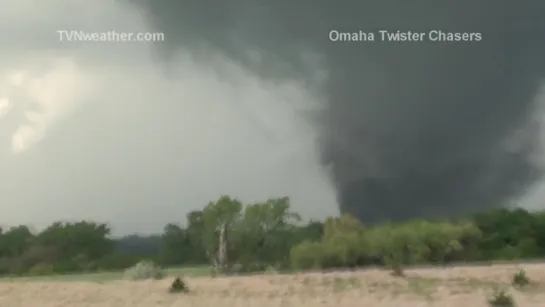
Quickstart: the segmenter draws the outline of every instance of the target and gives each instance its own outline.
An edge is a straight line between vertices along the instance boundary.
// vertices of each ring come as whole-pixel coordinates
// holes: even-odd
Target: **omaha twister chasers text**
[[[449,43],[478,42],[483,40],[483,34],[479,32],[451,32],[440,30],[431,30],[426,32],[416,31],[404,31],[398,30],[394,31],[388,30],[382,30],[367,32],[362,30],[354,32],[343,32],[335,30],[331,30],[329,33],[329,40],[333,42],[390,42],[394,43],[405,42],[426,42]]]

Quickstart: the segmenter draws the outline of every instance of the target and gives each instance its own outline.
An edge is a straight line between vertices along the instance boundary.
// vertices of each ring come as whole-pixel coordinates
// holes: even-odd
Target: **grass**
[[[123,275],[125,271],[122,270],[118,271],[90,273],[61,274],[42,276],[33,276],[11,277],[0,278],[0,281],[54,281],[63,282],[76,281],[97,282],[99,283],[124,279]],[[190,277],[207,276],[209,273],[209,268],[205,266],[203,267],[184,267],[170,268],[166,269],[167,277],[182,276],[192,276]]]
[[[381,307],[400,306],[412,307],[427,304],[434,306],[456,305],[479,306],[492,302],[490,294],[496,289],[507,289],[520,306],[531,307],[541,307],[545,297],[540,281],[545,280],[545,265],[524,265],[524,269],[532,279],[532,286],[540,291],[521,291],[510,284],[517,269],[513,265],[472,267],[430,268],[422,269],[407,267],[403,278],[391,276],[389,270],[374,269],[353,271],[319,272],[226,276],[211,278],[208,267],[167,268],[167,278],[163,280],[150,280],[142,282],[121,281],[124,272],[112,272],[15,278],[5,279],[13,282],[0,283],[0,305],[19,306],[29,306],[46,305],[78,307],[83,306],[149,307],[162,306],[207,306],[248,307],[257,305],[266,307],[373,306]],[[184,283],[183,291],[174,291],[175,276],[181,276]],[[498,295],[494,295],[494,306],[504,306]],[[56,304],[61,299],[66,305]]]

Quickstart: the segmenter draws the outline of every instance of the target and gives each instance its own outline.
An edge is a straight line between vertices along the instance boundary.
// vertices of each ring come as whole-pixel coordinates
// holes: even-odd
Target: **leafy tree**
[[[271,199],[261,203],[255,203],[245,207],[241,218],[235,228],[235,246],[238,246],[238,258],[247,265],[258,263],[262,266],[270,265],[279,266],[287,265],[289,252],[292,246],[299,242],[300,236],[297,236],[298,224],[302,220],[298,213],[291,211],[289,198],[285,198]]]
[[[202,210],[196,210],[188,213],[187,216],[187,226],[185,230],[186,236],[188,240],[190,247],[190,251],[189,262],[193,264],[203,264],[208,263],[209,259],[208,260],[205,245],[203,242],[204,226],[204,215]]]
[[[21,274],[31,272],[35,274],[115,269],[124,269],[144,260],[160,260],[163,265],[189,265],[209,263],[212,257],[217,257],[220,228],[225,229],[228,259],[231,264],[238,263],[246,270],[262,270],[269,266],[281,267],[290,265],[294,269],[353,267],[369,265],[396,265],[426,263],[442,264],[454,261],[536,258],[545,257],[545,212],[531,212],[521,209],[501,209],[475,214],[469,217],[458,217],[439,220],[415,219],[409,221],[368,226],[363,225],[354,217],[347,215],[329,218],[325,222],[317,221],[301,222],[301,217],[292,210],[289,198],[275,198],[245,205],[237,199],[224,195],[201,209],[187,213],[185,226],[173,223],[165,225],[162,235],[139,236],[133,235],[115,239],[110,238],[110,228],[105,224],[90,221],[68,222],[56,222],[35,235],[27,226],[18,226],[0,230],[0,274]]]
[[[241,202],[228,196],[221,196],[217,201],[211,202],[204,208],[202,217],[203,221],[203,234],[202,239],[205,251],[211,262],[217,255],[219,248],[219,236],[221,227],[225,226],[227,238],[231,239],[233,233],[232,228],[240,218],[243,205]]]
[[[483,236],[479,243],[480,259],[503,259],[526,258],[537,257],[545,255],[543,247],[545,245],[543,231],[545,231],[545,220],[538,214],[533,214],[525,210],[521,209],[510,210],[506,209],[500,209],[489,212],[476,214],[472,217],[475,224],[481,231]]]
[[[86,221],[79,222],[55,222],[37,235],[37,243],[45,248],[51,248],[55,249],[58,257],[56,263],[58,270],[63,271],[71,271],[78,268],[83,269],[90,261],[97,261],[108,254],[113,252],[114,248],[113,240],[109,238],[110,232],[110,228],[105,224]]]
[[[331,218],[327,219],[324,225],[324,239],[327,240],[334,238],[337,234],[355,233],[363,231],[364,227],[359,220],[352,216],[345,214],[338,218]]]
[[[161,245],[161,235],[143,235],[131,234],[123,237],[114,239],[115,248],[115,252],[128,253],[142,256],[147,257],[153,257],[157,255],[160,251]]]
[[[161,239],[160,262],[165,265],[179,265],[189,260],[191,247],[187,231],[178,225],[174,224],[168,224],[164,227],[164,231]]]
[[[7,232],[1,232],[0,237],[0,257],[20,257],[29,247],[33,242],[34,236],[31,232],[27,226],[23,225],[9,228]]]
[[[300,227],[299,227],[298,231],[299,239],[300,242],[308,240],[309,241],[317,241],[321,239],[324,235],[324,223],[320,221],[312,220],[310,220],[307,224]]]

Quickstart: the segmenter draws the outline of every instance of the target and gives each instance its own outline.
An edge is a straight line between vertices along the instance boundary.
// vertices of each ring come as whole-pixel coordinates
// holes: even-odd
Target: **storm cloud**
[[[330,170],[330,177],[336,189],[340,211],[354,214],[366,221],[396,220],[419,216],[436,216],[510,205],[524,197],[541,177],[541,148],[542,120],[540,89],[545,71],[545,18],[545,4],[541,1],[456,1],[439,5],[433,1],[291,1],[156,1],[134,0],[132,4],[140,9],[154,27],[166,34],[167,42],[157,46],[158,56],[165,63],[172,63],[177,50],[189,50],[196,61],[213,67],[212,55],[219,53],[272,83],[290,80],[304,80],[308,90],[316,95],[314,106],[319,109],[306,114],[318,133],[322,164]],[[432,30],[461,33],[480,32],[483,40],[476,42],[333,42],[328,38],[331,30],[343,32],[413,31],[427,33]]]
[[[116,234],[159,232],[167,222],[183,222],[186,213],[225,193],[250,202],[270,197],[291,196],[294,208],[305,217],[320,218],[344,212],[354,213],[366,221],[437,215],[501,206],[515,202],[539,208],[542,191],[542,119],[540,89],[544,66],[542,2],[458,1],[438,7],[432,0],[409,3],[398,1],[367,2],[299,1],[161,1],[127,0],[96,2],[78,0],[21,0],[3,4],[0,17],[0,199],[3,207],[1,225],[27,224],[40,228],[56,220],[91,219],[111,223]],[[330,30],[376,32],[380,30],[482,32],[481,42],[440,44],[436,43],[330,42]],[[58,30],[94,32],[165,32],[165,42],[110,42],[60,41]]]
[[[0,222],[2,226],[25,224],[41,228],[54,221],[88,219],[110,223],[116,234],[160,232],[167,222],[183,223],[187,211],[203,208],[207,203],[223,194],[239,197],[242,201],[251,202],[272,197],[291,196],[295,209],[307,217],[320,218],[337,213],[333,189],[319,163],[315,148],[316,132],[294,111],[315,101],[301,81],[292,79],[281,83],[269,83],[220,54],[209,53],[215,66],[205,65],[183,50],[174,52],[168,65],[160,62],[154,45],[148,42],[123,42],[61,41],[58,31],[82,31],[86,33],[113,31],[120,33],[155,32],[139,10],[133,4],[111,1],[100,2],[56,0],[47,1],[23,0],[4,4],[0,13],[0,33],[2,37],[0,59],[0,198],[3,208]]]

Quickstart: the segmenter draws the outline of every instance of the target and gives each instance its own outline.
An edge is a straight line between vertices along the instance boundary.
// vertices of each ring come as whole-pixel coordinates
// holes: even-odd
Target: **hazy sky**
[[[188,211],[202,206],[223,194],[235,196],[244,201],[254,201],[271,197],[290,196],[295,209],[307,217],[323,217],[337,212],[333,190],[318,160],[313,130],[303,119],[301,110],[320,103],[302,80],[287,80],[282,83],[266,83],[220,56],[211,65],[196,64],[189,55],[180,52],[169,66],[158,64],[156,50],[148,43],[109,42],[105,43],[60,42],[57,30],[82,30],[90,32],[111,30],[131,32],[151,31],[136,10],[109,1],[19,0],[3,4],[0,16],[2,43],[0,62],[0,199],[3,209],[0,221],[3,225],[28,224],[40,228],[55,220],[74,219],[90,219],[112,223],[115,233],[160,231],[167,222],[183,222]]]

